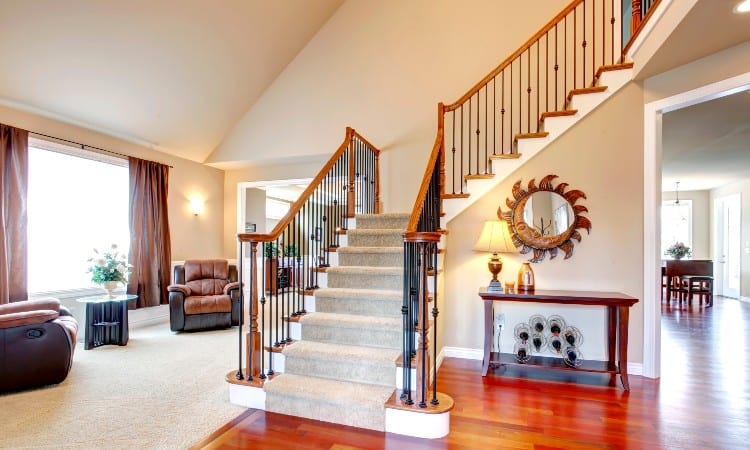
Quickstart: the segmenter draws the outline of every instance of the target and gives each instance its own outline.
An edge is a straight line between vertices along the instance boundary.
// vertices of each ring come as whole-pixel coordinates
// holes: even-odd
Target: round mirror
[[[568,183],[561,183],[554,187],[552,181],[557,175],[548,175],[542,179],[538,188],[532,178],[526,190],[522,189],[520,180],[513,185],[513,199],[505,199],[510,211],[503,212],[498,207],[498,217],[508,222],[515,247],[521,247],[520,252],[524,254],[534,251],[531,262],[540,262],[549,253],[551,258],[555,257],[559,248],[565,253],[565,260],[573,254],[573,240],[580,242],[581,236],[577,229],[583,228],[590,232],[591,224],[589,219],[580,214],[588,211],[584,205],[575,205],[580,198],[587,198],[582,191],[577,190],[565,191]]]

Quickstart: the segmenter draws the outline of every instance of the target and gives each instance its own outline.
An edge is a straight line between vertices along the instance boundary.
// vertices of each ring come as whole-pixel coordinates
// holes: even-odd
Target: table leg
[[[620,306],[618,309],[618,356],[621,381],[625,391],[630,391],[627,369],[628,332],[629,312],[629,306]]]
[[[93,303],[86,303],[85,332],[85,350],[93,349],[94,334],[95,330],[93,325],[94,321],[94,316],[95,312]]]
[[[119,339],[117,343],[121,346],[125,346],[129,339],[128,309],[128,301],[122,301],[118,302],[119,312],[119,316],[121,316],[117,319],[119,322]]]
[[[607,306],[607,313],[608,317],[607,324],[607,346],[608,366],[608,370],[615,371],[616,367],[617,347],[616,348],[617,334],[617,307],[613,306]]]
[[[491,354],[492,332],[493,332],[492,327],[492,310],[493,302],[489,300],[485,300],[484,303],[484,342],[484,353],[482,367],[482,376],[486,376],[488,372]]]

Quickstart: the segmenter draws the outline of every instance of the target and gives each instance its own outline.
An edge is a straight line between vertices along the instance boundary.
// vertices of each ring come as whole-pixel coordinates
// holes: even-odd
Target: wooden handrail
[[[449,105],[445,106],[445,112],[449,112],[454,110],[474,95],[491,80],[502,72],[510,64],[530,47],[546,33],[550,31],[557,23],[585,0],[575,0],[559,13],[542,28],[491,72],[476,84],[460,98],[455,102]]]
[[[239,242],[270,242],[278,238],[287,227],[313,193],[318,186],[325,178],[330,170],[336,163],[341,156],[347,149],[355,136],[368,146],[377,155],[381,152],[351,127],[346,127],[346,136],[343,142],[299,197],[292,205],[286,215],[281,219],[270,233],[240,233],[236,235]]]
[[[438,128],[437,133],[431,154],[428,160],[427,167],[422,180],[406,230],[408,232],[416,231],[422,209],[434,168],[441,154],[441,149],[443,144],[444,132],[444,113],[445,111],[443,103],[438,103]]]

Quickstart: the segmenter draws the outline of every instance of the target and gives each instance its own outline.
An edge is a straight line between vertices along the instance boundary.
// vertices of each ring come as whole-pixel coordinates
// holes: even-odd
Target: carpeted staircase
[[[402,345],[403,233],[409,219],[409,214],[382,214],[378,215],[357,215],[355,228],[347,232],[348,247],[338,248],[339,266],[327,269],[327,287],[315,291],[315,311],[299,319],[302,339],[283,350],[286,371],[265,383],[266,410],[274,412],[381,431],[385,430],[385,403],[396,388],[396,360],[400,354]]]

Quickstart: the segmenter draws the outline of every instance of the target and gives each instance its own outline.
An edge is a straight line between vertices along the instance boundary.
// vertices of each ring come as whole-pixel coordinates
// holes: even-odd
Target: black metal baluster
[[[531,134],[531,47],[526,49],[526,116],[526,132]]]
[[[456,147],[455,143],[456,131],[455,110],[451,111],[452,117],[452,175],[452,194],[456,195],[455,186],[455,179],[456,157]]]
[[[505,118],[505,111],[506,113],[505,106],[504,98],[505,86],[504,79],[505,69],[502,70],[501,77],[501,137],[501,154],[505,154],[504,149],[504,140]],[[511,146],[508,153],[512,153],[512,146]]]
[[[484,159],[484,173],[487,174],[488,172],[488,156],[489,158],[488,149],[488,133],[489,135],[488,126],[488,87],[486,86],[484,87],[485,95],[485,143],[484,148],[485,146]]]

